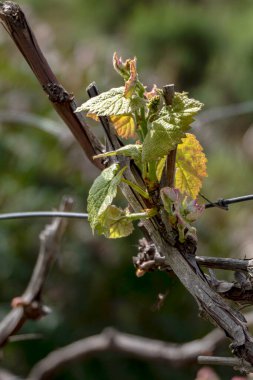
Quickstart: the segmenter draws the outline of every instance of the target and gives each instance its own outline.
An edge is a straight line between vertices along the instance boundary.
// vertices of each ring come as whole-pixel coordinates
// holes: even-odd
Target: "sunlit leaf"
[[[188,95],[186,92],[178,93],[180,92],[175,92],[172,102],[172,105],[167,106],[161,110],[161,114],[165,113],[163,115],[169,114],[170,118],[170,122],[174,125],[179,125],[186,131],[194,120],[194,116],[200,111],[203,106],[203,104],[197,100],[188,97]]]
[[[103,228],[103,234],[108,238],[114,238],[112,239],[124,237],[130,235],[133,231],[134,227],[133,226],[132,221],[125,218],[126,214],[127,213],[123,210],[113,205],[110,205],[104,213],[102,218]]]
[[[91,227],[93,231],[101,222],[101,217],[105,211],[111,204],[113,200],[117,193],[117,187],[120,182],[123,172],[126,169],[124,168],[119,171],[119,164],[113,164],[108,168],[104,169],[100,175],[95,180],[89,192],[87,203],[87,208],[89,215],[89,220]]]
[[[161,158],[158,163],[156,169],[156,176],[159,182],[161,180],[162,174],[166,161],[167,156],[165,156]]]
[[[132,110],[131,99],[125,97],[124,95],[125,87],[120,87],[118,88],[112,88],[112,89],[88,100],[75,110],[77,112],[86,111],[90,114],[95,114],[98,116],[105,116],[118,115],[131,114]]]
[[[184,193],[188,195],[193,199],[196,199],[202,185],[203,178],[207,176],[206,170],[206,166],[207,160],[203,151],[203,149],[199,142],[194,135],[188,133],[181,144],[178,145],[177,149],[176,166],[175,187],[179,189],[181,193]]]
[[[181,142],[181,140],[185,135],[184,131],[179,127],[172,124],[168,124],[164,119],[165,118],[161,118],[152,123],[152,127],[148,132],[145,138],[143,143],[143,147],[142,158],[144,162],[153,161],[161,158],[166,155],[177,146],[177,144]]]
[[[136,127],[134,119],[131,115],[121,115],[117,116],[110,116],[110,120],[118,135],[120,137],[127,139],[136,137],[135,130],[136,132]],[[86,116],[91,118],[96,121],[99,121],[99,117],[95,114],[90,112],[86,114]]]
[[[128,115],[124,115],[120,116],[111,116],[110,118],[116,131],[118,135],[119,136],[123,138],[131,138],[135,137],[135,128],[136,130],[135,122],[132,116]]]
[[[190,129],[190,125],[193,121],[196,114],[201,108],[202,104],[196,100],[188,98],[187,93],[180,93],[176,92],[173,98],[172,105],[163,107],[158,115],[158,119],[154,120],[143,142],[143,161],[151,161],[159,159],[166,155],[180,143],[185,134]]]

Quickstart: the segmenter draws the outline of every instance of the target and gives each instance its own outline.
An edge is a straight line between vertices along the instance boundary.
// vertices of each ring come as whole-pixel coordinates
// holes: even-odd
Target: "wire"
[[[237,197],[226,199],[221,199],[215,202],[210,202],[206,204],[205,203],[205,208],[209,208],[216,207],[222,208],[227,210],[228,209],[228,205],[231,204],[253,200],[253,195],[247,195],[245,196]]]
[[[54,211],[36,211],[34,212],[22,212],[8,213],[0,214],[0,220],[16,219],[33,218],[44,218],[51,217],[49,218],[56,217],[70,218],[81,219],[87,219],[89,214],[85,213],[68,212]]]
[[[53,211],[36,211],[32,212],[24,212],[6,213],[0,214],[0,220],[20,219],[31,218],[45,218],[60,217],[64,218],[83,219],[88,219],[88,214],[86,213],[71,212]],[[221,199],[215,202],[210,202],[205,204],[205,208],[211,208],[216,207],[228,210],[228,205],[236,203],[248,201],[253,199],[253,195],[247,195],[245,196],[237,197],[225,199]],[[204,196],[202,197],[207,199]]]

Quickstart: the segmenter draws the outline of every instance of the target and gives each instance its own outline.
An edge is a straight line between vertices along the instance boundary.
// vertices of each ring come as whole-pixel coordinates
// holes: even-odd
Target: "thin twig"
[[[206,365],[231,366],[235,369],[245,374],[246,373],[253,373],[253,367],[247,362],[243,360],[237,359],[239,358],[229,357],[223,357],[203,356],[199,356],[198,359],[198,363]]]
[[[61,218],[55,218],[51,224],[47,225],[40,235],[40,249],[38,258],[28,285],[22,296],[14,298],[12,302],[12,306],[13,308],[1,322],[0,325],[0,348],[4,345],[11,335],[15,334],[20,329],[27,319],[37,319],[48,313],[50,310],[41,303],[41,296],[42,292],[48,272],[58,253],[61,239],[66,226],[66,220]],[[60,209],[67,211],[72,208],[73,202],[70,198],[65,198],[62,203]]]
[[[220,329],[216,328],[202,338],[182,344],[168,343],[163,341],[145,338],[138,336],[123,333],[111,328],[107,328],[100,334],[83,339],[52,352],[34,366],[28,377],[29,380],[41,380],[50,379],[54,374],[67,365],[80,360],[84,360],[89,357],[96,355],[102,352],[115,352],[124,353],[130,356],[152,361],[161,361],[166,363],[171,366],[183,366],[195,362],[200,355],[206,354],[210,354],[220,343],[226,339],[224,332]],[[252,312],[245,315],[249,324],[253,324],[253,314]]]
[[[8,213],[0,214],[0,220],[18,219],[33,218],[58,217],[65,218],[86,219],[88,218],[88,214],[86,213],[69,212],[57,211],[35,211],[33,212],[24,212]]]
[[[137,269],[146,272],[150,271],[159,270],[170,271],[171,269],[168,261],[165,256],[160,255],[159,252],[154,244],[145,238],[141,238],[139,241],[138,252],[137,256],[133,257],[133,263]],[[240,259],[226,258],[216,257],[198,256],[194,256],[198,264],[204,267],[219,269],[229,270],[241,272],[248,272],[252,277],[253,273],[253,259]]]
[[[219,269],[237,271],[243,271],[247,272],[252,273],[253,269],[253,260],[251,259],[238,259],[228,258],[212,257],[200,256],[196,256],[196,260],[198,264],[205,267]]]
[[[239,259],[227,258],[213,257],[199,256],[195,256],[196,261],[200,266],[209,268],[226,270],[237,271],[249,272],[252,276],[253,270],[253,259]],[[134,263],[137,268],[147,272],[152,271],[158,269],[164,271],[170,271],[171,269],[168,262],[164,257],[160,257],[158,256],[153,259],[144,260],[138,263],[138,257],[133,258]]]
[[[165,166],[162,174],[161,183],[161,187],[167,187],[165,186],[173,187],[174,185],[175,174],[176,168],[176,162],[177,146],[175,149],[170,152],[167,156]],[[174,84],[170,84],[163,87],[163,94],[167,105],[171,105],[172,103],[175,91],[175,87]]]
[[[40,380],[51,379],[54,373],[59,371],[62,367],[79,360],[84,360],[88,357],[96,355],[102,352],[115,352],[128,354],[131,357],[135,357],[151,361],[164,362],[173,366],[184,365],[195,361],[200,352],[211,352],[219,341],[224,338],[224,334],[221,330],[216,329],[202,339],[197,340],[181,345],[172,344],[161,341],[123,333],[110,328],[105,330],[100,334],[89,337],[78,341],[52,352],[34,366],[28,377],[29,380]]]
[[[172,366],[183,366],[195,362],[200,355],[209,354],[214,351],[216,347],[226,339],[224,332],[220,329],[216,328],[202,338],[181,344],[169,343],[162,341],[145,338],[139,336],[121,333],[111,328],[105,330],[100,334],[82,339],[52,352],[39,362],[32,368],[27,380],[49,380],[57,372],[66,366],[80,360],[84,360],[102,352],[115,352],[124,353],[130,356],[150,361],[162,361]],[[251,312],[245,315],[249,325],[253,324],[253,313]],[[10,380],[17,380],[17,377],[14,377]],[[239,366],[238,370],[242,370],[241,366]],[[203,360],[208,357],[206,355]],[[0,369],[0,377],[2,372]]]

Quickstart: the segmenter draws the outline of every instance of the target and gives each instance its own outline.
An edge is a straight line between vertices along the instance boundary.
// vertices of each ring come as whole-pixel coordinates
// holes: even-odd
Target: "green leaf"
[[[102,226],[99,227],[99,232],[104,234],[107,238],[114,238],[112,239],[124,237],[130,235],[133,231],[134,228],[131,220],[126,218],[126,211],[123,210],[113,205],[110,205],[106,210],[101,218]]]
[[[157,119],[153,121],[143,143],[143,147],[142,158],[144,162],[153,161],[165,156],[179,144],[192,123],[197,112],[201,109],[202,105],[201,103],[193,99],[188,98],[187,93],[178,93],[176,92],[173,98],[172,105],[163,107],[160,112]]]
[[[91,227],[93,231],[101,222],[101,217],[106,210],[111,204],[117,193],[117,187],[121,180],[122,175],[125,169],[125,167],[119,171],[119,164],[113,164],[108,168],[104,169],[101,174],[97,177],[92,186],[89,192],[87,201],[88,205],[87,208],[89,215],[89,220]]]
[[[136,144],[131,144],[124,146],[114,151],[111,151],[103,153],[93,157],[94,159],[99,158],[117,155],[121,155],[125,156],[130,157],[134,160],[137,165],[141,165],[141,159],[142,145]]]
[[[137,97],[127,98],[124,95],[125,87],[120,87],[118,88],[113,88],[106,92],[101,93],[101,94],[88,100],[79,107],[77,108],[75,112],[87,111],[90,114],[94,114],[98,116],[128,115],[132,113],[142,104],[143,100]]]
[[[108,238],[119,238],[127,236],[131,234],[133,230],[133,226],[132,221],[136,220],[145,219],[151,218],[157,214],[157,209],[155,208],[149,209],[145,209],[145,211],[137,213],[131,213],[127,210],[123,210],[111,204],[102,215],[101,218],[101,223],[97,227],[97,229],[100,234],[104,234]]]
[[[199,142],[193,134],[187,133],[181,144],[178,145],[177,151],[176,162],[176,166],[175,187],[179,189],[181,193],[185,194],[189,196],[193,199],[196,199],[201,188],[203,179],[207,176],[206,170],[206,166],[207,160],[202,147]]]
[[[185,136],[185,132],[179,127],[172,124],[167,124],[163,117],[152,123],[152,127],[148,132],[145,138],[143,143],[142,160],[145,162],[153,161],[163,157],[168,154],[171,150],[175,149],[176,145],[181,142],[181,139]]]
[[[177,125],[184,129],[185,131],[189,129],[190,125],[194,120],[194,116],[200,111],[203,106],[203,104],[196,100],[188,97],[186,92],[180,93],[176,91],[172,101],[172,105],[167,106],[167,105],[162,108],[160,112],[160,116],[165,118],[165,121],[174,125]]]

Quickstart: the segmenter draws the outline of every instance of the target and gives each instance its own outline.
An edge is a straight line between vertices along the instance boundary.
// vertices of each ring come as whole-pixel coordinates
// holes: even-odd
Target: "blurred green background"
[[[208,158],[208,177],[204,183],[203,194],[212,200],[252,193],[253,153],[253,129],[252,125],[253,107],[253,1],[197,0],[188,1],[122,0],[95,1],[87,0],[23,0],[20,4],[24,10],[46,57],[65,88],[76,95],[80,104],[86,99],[85,87],[92,81],[96,81],[101,92],[120,85],[120,79],[111,67],[112,55],[115,50],[124,58],[137,56],[139,74],[146,85],[174,83],[179,91],[185,90],[205,104],[205,108],[194,126],[194,130],[204,147]],[[199,318],[196,304],[175,278],[162,273],[147,274],[141,278],[136,278],[131,258],[137,253],[138,238],[142,235],[137,231],[125,240],[109,241],[101,237],[93,236],[87,222],[71,220],[65,235],[60,256],[50,275],[45,290],[45,301],[53,310],[52,314],[38,322],[26,324],[21,332],[38,332],[43,334],[43,339],[9,344],[4,350],[1,366],[14,370],[18,375],[25,375],[34,363],[56,348],[78,339],[98,333],[107,326],[114,326],[122,331],[171,342],[185,342],[201,337],[213,328],[209,323]],[[52,108],[26,63],[2,27],[0,33],[0,212],[39,210],[50,210],[58,206],[63,194],[74,197],[76,211],[85,211],[88,189],[98,172],[88,161]],[[0,318],[8,312],[11,299],[23,293],[37,256],[39,245],[38,236],[47,221],[39,220],[2,221],[0,225]],[[210,256],[253,257],[253,202],[231,206],[229,213],[219,209],[206,211],[198,226],[199,246],[198,254]],[[195,379],[198,368],[196,364],[182,368],[173,368],[167,365],[150,363],[117,355],[99,355],[95,358],[71,366],[60,373],[57,379],[183,379]],[[158,293],[168,293],[165,303],[159,311],[155,306]],[[220,368],[216,371],[224,379],[230,379],[233,371]],[[217,350],[216,354],[228,354],[225,345]],[[229,278],[230,274],[222,273],[222,277]],[[99,127],[94,127],[99,135]]]

